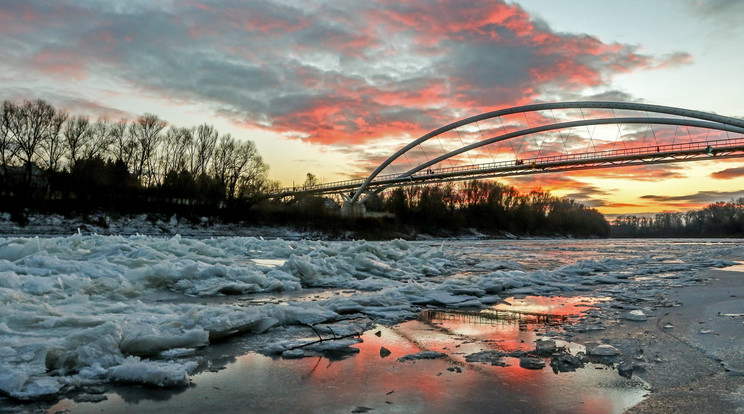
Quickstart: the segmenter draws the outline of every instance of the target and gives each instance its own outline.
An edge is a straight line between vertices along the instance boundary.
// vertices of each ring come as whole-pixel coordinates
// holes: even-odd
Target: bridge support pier
[[[341,212],[341,216],[347,218],[356,218],[365,217],[366,209],[363,203],[356,203],[347,201],[342,205]]]

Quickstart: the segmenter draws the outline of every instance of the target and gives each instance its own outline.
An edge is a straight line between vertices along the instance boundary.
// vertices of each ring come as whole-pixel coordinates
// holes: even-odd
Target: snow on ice
[[[283,338],[264,348],[263,352],[297,358],[313,352],[355,352],[356,336],[375,323],[396,323],[416,316],[421,307],[480,308],[498,302],[505,292],[541,295],[593,289],[612,296],[633,300],[659,294],[669,286],[698,283],[701,268],[734,264],[720,258],[739,249],[733,244],[687,245],[655,244],[653,248],[598,242],[600,247],[586,244],[576,250],[577,241],[520,241],[415,243],[398,240],[386,242],[343,242],[266,240],[249,237],[206,238],[84,235],[79,233],[69,237],[0,238],[0,392],[18,399],[36,399],[107,382],[139,383],[162,387],[187,385],[199,362],[193,351],[217,339],[241,333],[258,334],[294,325],[311,325],[318,334],[344,338],[305,346],[295,338]],[[248,294],[264,294],[277,300],[251,302]],[[565,245],[565,255],[551,256],[546,248]],[[303,295],[305,291],[327,293],[319,298]]]

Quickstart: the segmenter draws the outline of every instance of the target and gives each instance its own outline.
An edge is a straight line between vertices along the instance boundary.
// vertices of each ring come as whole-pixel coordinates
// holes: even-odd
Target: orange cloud
[[[735,167],[733,168],[728,168],[720,171],[714,172],[711,175],[712,178],[717,179],[731,179],[740,177],[744,176],[744,167]]]

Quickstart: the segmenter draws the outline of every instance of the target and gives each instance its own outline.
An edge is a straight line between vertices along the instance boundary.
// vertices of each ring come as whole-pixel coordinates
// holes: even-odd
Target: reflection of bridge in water
[[[279,197],[306,195],[340,194],[350,206],[359,206],[372,196],[388,188],[421,184],[566,171],[729,158],[744,156],[744,120],[715,114],[672,107],[635,103],[590,101],[536,104],[498,110],[459,120],[430,132],[404,146],[385,160],[366,178],[324,183],[303,187],[283,188],[272,196]]]
[[[497,324],[514,325],[518,325],[520,330],[526,330],[535,325],[559,326],[572,319],[566,315],[511,310],[485,309],[477,311],[453,310],[444,311],[440,310],[423,310],[420,314],[419,319],[429,322],[439,320],[449,320],[465,322],[472,324],[482,324],[493,325]]]

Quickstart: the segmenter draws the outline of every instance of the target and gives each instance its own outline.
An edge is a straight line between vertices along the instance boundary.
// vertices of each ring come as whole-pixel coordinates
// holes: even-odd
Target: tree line
[[[653,217],[640,217],[632,215],[619,216],[612,221],[611,232],[612,237],[744,237],[744,197],[727,202],[718,202],[710,204],[702,209],[685,212],[675,212],[667,211],[658,213]]]
[[[523,194],[514,187],[495,182],[474,180],[465,183],[399,188],[389,192],[381,202],[386,210],[392,212],[401,219],[424,229],[466,229],[470,228],[489,233],[505,232],[523,235],[565,235],[606,237],[609,233],[609,225],[601,213],[576,201],[551,195],[549,191],[534,189]]]
[[[163,199],[176,200],[183,204],[248,202],[278,184],[269,181],[267,174],[268,167],[263,161],[252,141],[236,139],[229,134],[220,134],[212,125],[204,124],[190,128],[170,126],[156,115],[147,113],[132,120],[122,119],[113,121],[105,117],[94,120],[84,115],[70,115],[42,99],[18,103],[5,100],[0,111],[0,197],[4,202],[26,207],[40,203],[76,200],[118,203],[122,201]]]

